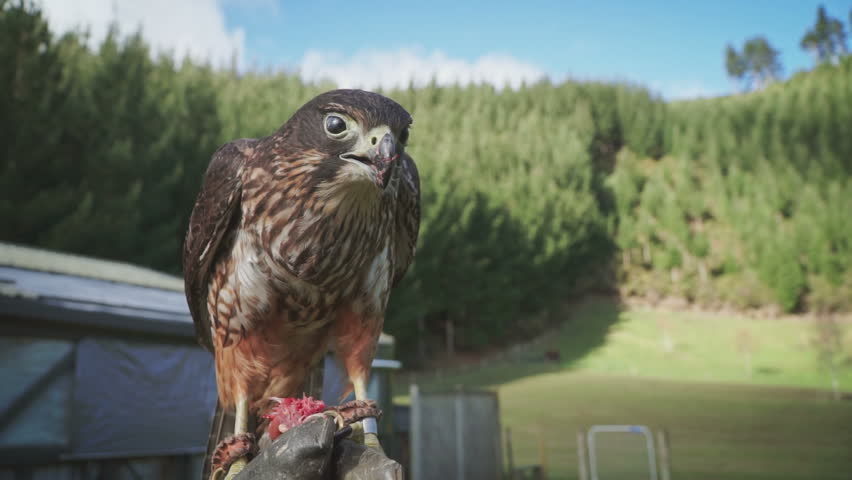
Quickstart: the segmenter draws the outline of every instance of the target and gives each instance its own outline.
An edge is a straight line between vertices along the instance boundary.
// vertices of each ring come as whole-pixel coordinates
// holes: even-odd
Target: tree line
[[[738,89],[745,91],[763,87],[781,78],[783,68],[780,58],[780,51],[773,47],[765,36],[759,35],[745,41],[743,47],[739,50],[729,43],[725,50],[725,70]],[[846,34],[843,23],[838,19],[829,16],[823,6],[817,8],[817,17],[814,25],[806,31],[800,41],[800,47],[812,55],[817,65],[826,62],[837,62],[848,53],[846,42]],[[849,23],[852,28],[852,9],[849,13]]]
[[[443,348],[449,331],[457,349],[474,349],[537,334],[550,320],[546,313],[570,295],[601,289],[645,296],[682,296],[702,305],[756,308],[771,305],[780,310],[849,310],[852,293],[852,191],[852,135],[852,59],[844,55],[752,94],[715,99],[668,103],[643,88],[630,85],[548,80],[501,92],[489,86],[437,86],[384,92],[406,107],[416,118],[409,149],[419,165],[423,182],[423,218],[417,258],[408,276],[393,296],[386,328],[398,338],[404,359],[412,359],[417,351]],[[2,240],[130,262],[179,275],[179,251],[188,216],[211,154],[225,140],[269,135],[308,99],[334,86],[303,83],[296,75],[215,70],[205,65],[152,54],[139,34],[121,38],[115,30],[94,50],[80,34],[54,35],[36,6],[0,0],[0,172]]]

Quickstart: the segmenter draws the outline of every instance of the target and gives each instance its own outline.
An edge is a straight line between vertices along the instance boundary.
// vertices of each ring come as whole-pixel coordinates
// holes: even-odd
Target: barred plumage
[[[355,90],[336,90],[319,96],[300,109],[275,134],[259,140],[241,139],[225,145],[214,154],[192,214],[183,252],[186,293],[200,342],[215,353],[220,404],[231,409],[243,395],[256,416],[269,407],[268,397],[289,397],[299,392],[310,370],[333,345],[357,390],[366,381],[392,285],[401,279],[413,258],[419,224],[419,177],[413,160],[402,149],[412,117],[399,105],[378,94]],[[329,116],[342,120],[348,128],[343,135],[327,130]]]

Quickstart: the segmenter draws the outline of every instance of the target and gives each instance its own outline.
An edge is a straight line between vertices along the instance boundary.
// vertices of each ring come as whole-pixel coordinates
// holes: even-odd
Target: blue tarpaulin
[[[210,420],[216,401],[216,387],[212,355],[196,346],[140,343],[109,339],[91,338],[80,341],[77,348],[75,378],[72,456],[92,457],[105,456],[147,456],[204,453]]]
[[[106,458],[124,458],[202,454],[206,448],[209,426],[216,400],[216,386],[212,355],[195,342],[192,324],[180,279],[134,266],[32,249],[0,243],[0,317],[12,335],[0,340],[0,380],[6,386],[0,394],[0,463]]]

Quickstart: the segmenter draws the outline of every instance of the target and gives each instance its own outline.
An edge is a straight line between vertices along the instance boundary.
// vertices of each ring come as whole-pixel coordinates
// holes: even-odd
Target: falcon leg
[[[377,421],[375,417],[367,417],[361,421],[364,432],[364,443],[366,446],[374,448],[384,453],[378,438]],[[367,393],[366,382],[364,378],[359,376],[358,378],[353,379],[353,384],[356,400],[367,400]]]
[[[248,433],[248,422],[249,408],[248,401],[245,396],[241,396],[236,405],[234,435],[236,437]],[[225,480],[231,480],[240,472],[244,469],[248,462],[245,456],[243,456],[235,461],[231,464],[225,477]]]

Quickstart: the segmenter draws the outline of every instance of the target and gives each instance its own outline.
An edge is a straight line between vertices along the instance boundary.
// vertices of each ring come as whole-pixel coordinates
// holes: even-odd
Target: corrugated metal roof
[[[168,335],[193,336],[192,321],[183,292],[183,283],[180,278],[133,265],[15,245],[0,243],[0,310],[11,314],[56,321],[85,328],[94,327],[163,333]]]
[[[58,252],[0,242],[0,265],[38,271],[56,273],[142,286],[183,292],[183,282],[181,278],[146,268],[126,263],[104,260],[77,255]]]
[[[193,337],[192,320],[182,291],[161,289],[65,274],[30,270],[16,267],[0,266],[0,314],[53,321],[84,329],[97,328],[106,328],[114,330],[156,333],[172,336]]]
[[[43,272],[11,267],[0,266],[0,283],[5,284],[9,293],[14,288],[15,296],[36,299],[52,305],[65,306],[72,309],[88,309],[84,305],[92,305],[99,310],[106,308],[131,311],[151,311],[185,318],[189,313],[185,298],[182,292],[157,288],[142,287],[137,285],[57,273]]]

